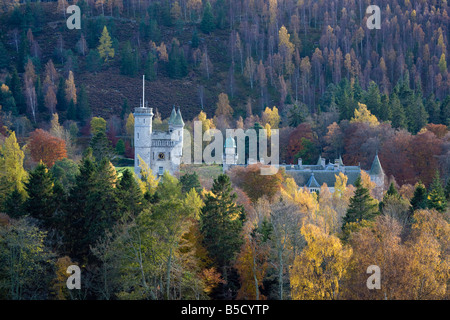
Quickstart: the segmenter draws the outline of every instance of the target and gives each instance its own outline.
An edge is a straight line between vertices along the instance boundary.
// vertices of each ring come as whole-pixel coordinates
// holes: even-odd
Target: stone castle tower
[[[141,104],[138,108],[135,108],[134,117],[134,139],[135,155],[134,170],[136,174],[140,176],[140,169],[141,161],[144,161],[151,169],[154,175],[158,177],[162,175],[166,170],[172,175],[179,170],[183,149],[183,132],[184,124],[180,110],[176,111],[174,106],[168,124],[168,131],[153,131],[152,124],[153,115],[152,108],[148,108],[145,98],[145,80],[143,75],[143,96]]]

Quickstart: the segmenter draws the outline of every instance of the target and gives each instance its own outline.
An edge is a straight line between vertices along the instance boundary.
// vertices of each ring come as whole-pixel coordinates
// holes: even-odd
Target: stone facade
[[[135,123],[134,129],[135,155],[134,170],[136,174],[140,176],[140,164],[141,159],[148,165],[156,177],[162,176],[166,170],[171,174],[178,172],[181,161],[183,148],[183,132],[184,124],[180,110],[176,111],[174,106],[168,124],[168,131],[152,131],[152,125],[153,115],[152,108],[141,107],[135,109],[134,115]]]

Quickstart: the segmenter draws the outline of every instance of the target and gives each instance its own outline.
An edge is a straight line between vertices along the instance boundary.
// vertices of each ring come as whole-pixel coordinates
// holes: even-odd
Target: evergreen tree
[[[188,193],[191,189],[195,189],[197,193],[201,193],[202,189],[198,176],[196,172],[192,172],[194,173],[187,173],[180,177],[180,182],[182,186],[182,192],[184,193]]]
[[[94,49],[92,50],[90,50],[87,56],[86,61],[86,67],[87,71],[94,72],[95,72],[99,71],[102,65],[102,60],[100,55],[98,51]]]
[[[7,196],[3,204],[4,212],[10,216],[11,218],[18,219],[24,215],[25,214],[23,206],[25,201],[25,197],[24,193],[18,190],[17,187],[14,187],[13,191]]]
[[[210,2],[208,1],[205,6],[202,19],[200,26],[202,32],[208,34],[214,30],[216,26],[214,16],[212,12],[212,8]]]
[[[118,209],[117,193],[115,187],[117,177],[114,168],[109,161],[105,159],[96,163],[92,155],[92,151],[89,147],[85,152],[79,168],[79,173],[76,178],[76,183],[70,190],[63,219],[64,231],[64,239],[65,253],[70,255],[80,261],[89,261],[92,257],[90,253],[90,247],[108,231],[120,217],[120,213]]]
[[[197,29],[195,28],[193,32],[192,38],[191,41],[191,47],[194,48],[198,48],[199,44],[199,41]]]
[[[121,114],[121,119],[125,119],[125,116],[129,114],[131,112],[128,102],[129,101],[125,98],[122,105]]]
[[[129,169],[125,169],[122,174],[122,176],[117,186],[119,210],[125,217],[130,218],[136,218],[143,208],[143,204],[144,198],[141,190],[137,182],[133,173]]]
[[[115,149],[117,154],[122,155],[124,155],[125,151],[125,144],[123,140],[121,139],[119,139],[116,144],[116,145]]]
[[[420,209],[426,209],[428,205],[427,196],[427,191],[424,185],[419,181],[415,189],[413,197],[410,202],[412,211],[414,211]]]
[[[390,120],[392,121],[392,126],[395,128],[402,128],[407,129],[407,121],[405,111],[397,94],[394,92],[391,97],[390,102],[392,112],[392,116]]]
[[[353,222],[360,223],[364,220],[373,220],[378,213],[378,207],[376,202],[370,195],[369,189],[365,188],[362,184],[361,177],[358,177],[355,183],[356,190],[355,191],[354,196],[350,199],[350,203],[346,214],[343,219],[343,225],[342,229],[344,230],[348,224]]]
[[[156,56],[151,52],[149,52],[147,56],[147,57],[144,68],[145,70],[145,79],[151,81],[156,80],[157,75],[156,74],[155,66],[157,62]]]
[[[430,187],[430,190],[428,194],[428,208],[433,209],[435,209],[440,212],[444,212],[446,209],[447,203],[445,195],[445,193],[440,177],[439,172],[440,171],[436,170],[435,176]]]
[[[121,69],[120,69],[122,74],[131,76],[135,76],[137,72],[137,67],[138,67],[136,59],[136,54],[133,53],[133,50],[129,41],[127,41],[122,49],[121,56],[122,56],[121,63]]]
[[[67,120],[76,120],[77,116],[77,113],[74,101],[71,99],[68,105],[67,112],[67,117],[66,115]]]
[[[20,79],[16,68],[13,68],[10,83],[8,84],[14,98],[16,105],[19,114],[25,114],[26,112],[26,105],[23,93],[22,92],[21,80]]]
[[[244,209],[240,206],[236,205],[236,195],[233,191],[229,177],[224,174],[220,174],[214,181],[211,194],[206,195],[205,203],[200,215],[201,232],[203,236],[203,242],[210,256],[215,262],[217,267],[222,271],[222,275],[226,282],[229,269],[242,243],[242,239],[240,234],[245,216]]]
[[[24,204],[24,211],[32,217],[40,220],[45,228],[48,228],[52,226],[54,221],[53,217],[56,207],[56,205],[59,199],[56,199],[54,195],[54,182],[52,174],[42,162],[33,170],[29,174],[29,178],[25,185],[25,190],[27,194],[27,198]]]
[[[83,124],[84,124],[86,120],[90,118],[91,114],[91,112],[89,104],[88,95],[84,85],[82,84],[79,91],[78,95],[76,113],[76,118]]]
[[[60,77],[56,96],[57,100],[56,109],[59,111],[66,111],[68,106],[66,100],[65,86],[65,82],[63,77]]]
[[[98,161],[100,161],[104,158],[108,159],[112,159],[115,153],[108,138],[107,137],[106,133],[103,131],[98,131],[92,138],[90,144],[94,158]]]
[[[179,42],[175,38],[172,42],[172,47],[169,54],[168,69],[168,73],[171,78],[181,78],[187,75],[188,71],[187,70],[187,63],[185,58],[183,49],[179,47]]]

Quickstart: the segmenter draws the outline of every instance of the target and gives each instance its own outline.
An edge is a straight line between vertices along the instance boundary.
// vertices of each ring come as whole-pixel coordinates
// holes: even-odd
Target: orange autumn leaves
[[[41,129],[37,129],[31,133],[30,138],[29,144],[28,144],[33,161],[41,161],[49,168],[53,166],[55,162],[62,159],[67,157],[67,153],[65,141],[62,139],[55,137],[46,131]]]

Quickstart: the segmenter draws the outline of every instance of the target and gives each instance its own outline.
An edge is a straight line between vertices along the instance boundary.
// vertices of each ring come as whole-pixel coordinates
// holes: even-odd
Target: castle
[[[326,183],[331,193],[333,193],[337,175],[341,172],[348,177],[347,185],[354,185],[362,170],[360,166],[345,166],[341,157],[335,159],[334,163],[330,162],[327,163],[325,158],[320,157],[315,165],[309,165],[303,164],[301,158],[298,159],[297,165],[291,164],[289,165],[285,164],[279,165],[279,168],[284,168],[286,173],[293,177],[297,185],[302,188],[305,187],[311,192],[319,192],[322,185]],[[376,194],[381,194],[385,186],[385,175],[379,159],[378,154],[376,154],[372,163],[370,170],[367,172],[372,182],[376,184],[375,190]],[[230,137],[225,140],[225,151],[223,168],[224,172],[237,165],[237,150],[235,140]],[[256,162],[249,159],[248,164]]]
[[[143,97],[140,106],[135,108],[134,117],[134,144],[135,152],[134,171],[140,177],[140,164],[141,159],[149,166],[155,176],[160,177],[166,171],[173,175],[174,173],[179,171],[179,167],[181,162],[183,147],[183,133],[184,123],[179,107],[177,112],[174,106],[168,124],[168,131],[153,131],[152,127],[153,115],[152,108],[148,108],[145,99],[145,81],[143,77]]]

